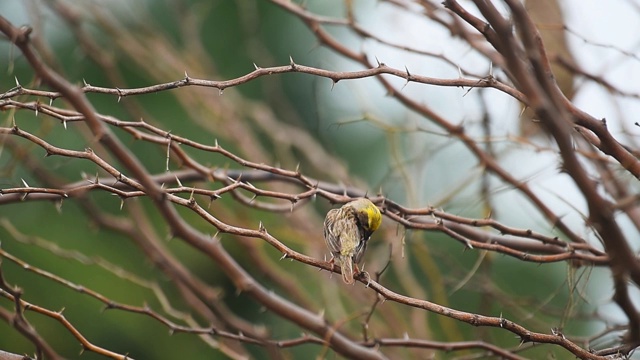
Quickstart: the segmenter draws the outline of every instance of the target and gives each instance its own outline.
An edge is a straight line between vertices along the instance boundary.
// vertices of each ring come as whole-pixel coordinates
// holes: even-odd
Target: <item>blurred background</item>
[[[434,207],[452,214],[472,218],[492,218],[513,227],[528,229],[550,236],[562,236],[521,193],[485,170],[467,148],[434,122],[406,108],[373,78],[337,82],[299,73],[265,76],[225,90],[191,87],[132,97],[88,94],[97,112],[126,121],[143,120],[169,132],[212,146],[217,140],[224,148],[248,160],[302,172],[312,178],[383,195],[408,207]],[[75,84],[127,89],[191,78],[224,80],[240,77],[259,67],[284,66],[290,62],[335,71],[356,71],[364,68],[321,44],[300,19],[271,1],[65,1],[1,1],[0,14],[15,24],[34,27],[32,38],[44,61]],[[392,260],[380,283],[395,291],[463,311],[506,317],[535,331],[548,332],[550,325],[584,341],[624,319],[611,301],[612,289],[607,270],[559,262],[540,265],[489,252],[469,250],[441,233],[405,231],[388,219],[374,236],[366,257],[366,269],[373,274]],[[74,200],[61,203],[26,201],[0,206],[0,248],[17,258],[120,303],[151,308],[181,323],[208,325],[163,272],[147,258],[139,245],[123,234],[105,229]],[[497,90],[423,85],[389,78],[404,94],[464,129],[514,176],[527,184],[576,232],[600,247],[597,237],[585,226],[586,204],[569,178],[559,172],[557,152],[538,128],[525,129],[521,104]],[[338,323],[355,338],[361,335],[363,316],[378,305],[370,324],[373,337],[408,337],[444,341],[459,341],[478,338],[506,348],[518,348],[517,338],[499,329],[479,328],[392,303],[373,305],[377,297],[362,286],[347,289],[338,277],[295,262],[278,260],[282,254],[258,240],[222,234],[221,240],[227,249],[259,282]],[[638,113],[638,91],[631,79],[638,76],[638,5],[630,1],[600,2],[560,1],[557,18],[547,21],[551,37],[565,38],[554,52],[616,86],[617,92],[575,75],[566,75],[566,92],[578,107],[597,117],[605,117],[615,136],[635,144],[638,132],[633,114]],[[351,8],[358,24],[379,38],[365,38],[345,26],[327,25],[326,30],[348,48],[365,53],[368,60],[421,75],[447,79],[504,75],[487,58],[422,14],[427,11],[412,2],[325,1],[304,3],[310,12],[344,20]],[[168,327],[145,315],[106,309],[104,303],[25,269],[19,263],[2,258],[4,280],[23,289],[25,300],[63,314],[93,344],[139,359],[190,358],[278,358],[260,345],[220,346],[218,338],[170,332]],[[269,312],[235,288],[210,259],[177,239],[170,239],[167,226],[147,199],[122,200],[97,190],[86,195],[104,214],[127,217],[133,207],[180,263],[210,287],[227,310],[277,339],[296,338],[302,329]],[[246,208],[228,195],[211,204],[209,212],[229,223],[255,230],[262,221],[272,234],[295,250],[320,259],[327,255],[321,233],[323,216],[333,205],[321,198],[288,215]],[[9,139],[0,148],[0,188],[42,185],[26,159],[36,159],[47,174],[69,184],[93,177],[100,169],[87,161],[53,156],[43,162],[44,151],[25,141]],[[10,110],[0,114],[3,128],[14,123],[57,146],[83,151],[92,138],[77,122],[66,124],[29,111]],[[28,89],[42,87],[17,49],[5,41],[0,43],[0,85],[3,93],[19,83]],[[80,344],[59,323],[38,314],[28,314],[28,319],[61,356],[79,358]],[[166,148],[133,139],[126,131],[113,126],[113,130],[153,175],[166,171]],[[33,346],[5,322],[0,322],[0,350],[32,354]],[[317,343],[288,348],[283,358],[340,357]],[[447,353],[400,349],[392,351],[396,358],[474,358],[472,352]],[[522,355],[531,358],[575,358],[560,347],[525,345]],[[203,166],[241,168],[218,154],[186,149]],[[212,226],[188,211],[180,211],[189,222],[205,233],[216,234]],[[620,334],[613,332],[592,342],[591,346],[607,346]],[[286,295],[282,283],[293,283],[298,292]],[[620,220],[629,235],[637,232],[628,221]],[[82,354],[83,359],[104,358],[89,351]],[[174,161],[169,166],[173,171],[184,165]],[[11,302],[2,298],[2,307],[11,308]],[[402,45],[423,51],[404,51]],[[67,106],[62,99],[52,105]]]

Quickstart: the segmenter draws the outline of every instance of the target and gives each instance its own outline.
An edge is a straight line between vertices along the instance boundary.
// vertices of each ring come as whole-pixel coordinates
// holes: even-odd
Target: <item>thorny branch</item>
[[[291,59],[289,65],[260,68],[230,80],[216,81],[189,77],[140,88],[103,87],[86,84],[76,87],[45,63],[30,41],[30,27],[17,28],[0,16],[0,31],[18,48],[39,79],[54,91],[25,87],[19,84],[0,95],[0,108],[58,120],[65,128],[86,123],[91,133],[91,142],[83,152],[47,141],[44,136],[23,129],[15,119],[11,127],[0,127],[4,149],[20,154],[19,139],[44,150],[46,155],[81,160],[99,167],[99,173],[76,182],[60,179],[27,154],[20,155],[24,165],[44,186],[17,186],[0,188],[0,206],[27,201],[77,201],[99,226],[128,235],[173,282],[193,309],[211,322],[207,327],[190,320],[188,326],[179,325],[150,308],[119,303],[102,294],[34,266],[2,249],[0,256],[36,274],[101,301],[108,308],[149,316],[173,331],[199,334],[230,357],[241,358],[247,354],[237,343],[260,345],[271,350],[307,344],[326,346],[347,357],[364,359],[387,358],[386,349],[398,346],[456,351],[478,349],[501,358],[518,359],[517,350],[509,350],[484,341],[456,341],[442,342],[375,336],[366,331],[363,341],[353,340],[350,333],[323,315],[309,300],[266,262],[260,267],[268,278],[291,292],[288,297],[277,295],[251,274],[220,244],[219,235],[262,240],[285,257],[330,273],[340,271],[337,266],[295,250],[261,223],[256,229],[234,217],[222,218],[208,207],[227,195],[246,207],[272,212],[295,213],[320,197],[333,204],[345,203],[354,197],[368,196],[381,208],[386,218],[404,228],[445,235],[468,249],[481,249],[534,263],[568,262],[574,266],[594,266],[612,269],[615,288],[614,300],[628,318],[624,342],[595,352],[556,328],[548,332],[534,331],[507,318],[475,314],[396,292],[362,272],[358,280],[377,297],[366,319],[386,300],[481,327],[496,328],[516,334],[521,343],[540,343],[558,345],[581,359],[601,359],[608,355],[629,354],[640,344],[640,315],[630,296],[628,279],[640,286],[640,264],[618,224],[616,210],[633,208],[633,202],[615,202],[601,195],[584,166],[573,143],[576,133],[601,152],[593,157],[607,155],[637,179],[640,175],[640,163],[628,146],[622,145],[601,122],[573,105],[556,86],[545,49],[536,28],[520,3],[506,0],[520,37],[514,35],[511,24],[489,1],[473,1],[484,18],[474,16],[455,1],[443,2],[449,13],[424,2],[425,15],[471,45],[503,70],[508,79],[499,79],[493,76],[447,79],[424,76],[370,61],[365,53],[353,50],[335,39],[324,26],[350,27],[356,35],[413,53],[439,58],[451,66],[456,64],[445,56],[391,43],[360,26],[351,15],[345,20],[317,15],[290,1],[270,0],[304,22],[322,45],[363,66],[361,71],[334,71],[298,64]],[[482,167],[519,191],[562,233],[562,237],[510,226],[492,218],[467,218],[434,207],[410,208],[395,202],[381,193],[373,197],[360,187],[321,181],[305,174],[300,168],[290,170],[241,156],[215,141],[213,145],[195,141],[145,121],[128,121],[97,112],[85,95],[94,93],[116,96],[116,100],[188,87],[225,89],[283,73],[303,73],[333,82],[376,77],[389,94],[402,104],[431,121],[468,148]],[[446,87],[493,88],[532,108],[558,144],[563,170],[571,176],[587,201],[589,212],[586,225],[597,234],[605,249],[599,248],[577,233],[524,182],[512,175],[460,125],[450,121],[391,85],[390,76],[412,83]],[[300,338],[280,340],[234,316],[215,296],[215,290],[200,280],[166,250],[136,203],[127,200],[135,198],[150,198],[174,235],[210,258],[240,292],[247,293],[264,308],[304,330]],[[86,350],[114,358],[128,358],[92,344],[60,313],[28,303],[2,279],[0,295],[16,303],[13,312],[0,307],[0,316],[23,334],[47,359],[59,356],[24,318],[24,310],[31,310],[61,322]],[[122,129],[132,138],[167,149],[167,172],[152,175],[138,157],[113,133],[113,129]],[[136,221],[104,213],[89,198],[92,193],[113,193]],[[197,230],[176,208],[187,209],[217,229],[214,237]],[[232,166],[219,167],[202,164],[192,152],[202,152],[219,156]],[[69,9],[57,2],[59,14],[69,19]],[[184,169],[171,172],[169,164],[180,164]],[[72,109],[58,105],[57,99],[64,99]],[[89,39],[82,37],[84,46],[93,47]],[[214,190],[200,183],[219,184]],[[286,189],[272,187],[277,184],[286,184]],[[401,8],[404,2],[390,2]],[[610,90],[612,85],[601,81]]]

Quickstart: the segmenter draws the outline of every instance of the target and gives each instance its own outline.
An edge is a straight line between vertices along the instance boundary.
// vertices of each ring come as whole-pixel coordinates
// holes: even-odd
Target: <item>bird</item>
[[[358,265],[362,259],[366,249],[367,243],[373,232],[377,230],[381,224],[382,220],[381,212],[375,204],[368,199],[364,198],[359,198],[345,204],[340,208],[330,210],[327,214],[324,223],[324,237],[326,244],[330,251],[332,256],[330,263],[336,263],[340,266],[343,280],[347,284],[354,284],[354,267],[357,275],[359,272]]]

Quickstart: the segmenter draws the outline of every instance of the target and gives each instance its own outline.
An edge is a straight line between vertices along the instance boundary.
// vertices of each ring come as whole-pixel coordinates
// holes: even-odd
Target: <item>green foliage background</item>
[[[215,74],[198,69],[184,69],[190,76],[215,80],[234,78],[252,71],[254,63],[262,67],[288,64],[290,55],[299,64],[333,68],[332,59],[300,21],[267,2],[193,1],[150,1],[133,5],[135,13],[123,14],[116,8],[113,12],[126,17],[131,31],[158,31],[186,53],[189,49],[179,30],[184,21],[199,19],[198,34],[208,57],[204,62]],[[564,264],[541,266],[487,254],[481,265],[489,268],[490,277],[475,276],[461,290],[450,292],[474,267],[481,252],[463,250],[462,246],[441,235],[410,233],[406,239],[408,266],[430,300],[447,302],[453,308],[532,323],[535,329],[547,331],[548,324],[561,324],[556,314],[566,312],[568,267]],[[2,249],[40,268],[106,295],[114,301],[160,309],[152,292],[93,264],[80,265],[76,259],[52,255],[51,251],[32,244],[42,238],[62,248],[79,252],[88,258],[98,257],[122,267],[129,273],[159,283],[170,296],[174,308],[187,310],[165,278],[154,269],[132,242],[115,233],[98,229],[73,201],[65,201],[59,213],[53,203],[27,202],[0,207],[0,240]],[[204,90],[224,100],[230,93],[265,104],[284,122],[306,129],[332,153],[346,162],[352,176],[366,179],[373,192],[382,187],[393,187],[392,197],[402,203],[407,195],[387,177],[392,168],[388,138],[383,130],[361,122],[339,126],[335,123],[358,118],[361,114],[356,102],[350,113],[341,105],[327,106],[318,100],[320,91],[331,86],[331,81],[298,74],[264,77],[220,94],[214,89]],[[167,328],[148,317],[105,308],[104,304],[40,277],[5,259],[1,263],[4,279],[24,290],[24,299],[47,308],[61,310],[81,333],[97,345],[141,359],[168,359],[173,358],[208,359],[225,357],[192,334],[170,334]],[[232,285],[207,259],[176,239],[167,245],[202,279],[220,285],[227,295],[227,305],[250,321],[267,324],[276,339],[298,336],[301,330],[264,311],[243,294],[236,295]],[[54,56],[66,78],[81,84],[83,80],[95,86],[110,86],[103,71],[81,51],[67,26],[43,6],[44,29],[33,36],[42,36],[51,43]],[[165,128],[195,140],[212,143],[212,135],[195,122],[174,95],[176,90],[135,98]],[[55,144],[79,150],[85,146],[73,132],[73,124],[67,130],[60,124],[24,112],[0,114],[3,126],[10,126],[13,120],[22,128],[55,140]],[[3,92],[14,86],[15,78],[25,86],[34,86],[32,71],[17,52],[5,43],[0,45],[0,70],[0,83]],[[493,329],[479,329],[427,314],[437,340],[479,331],[499,345],[515,347],[518,342],[505,332]],[[75,359],[81,350],[77,341],[59,324],[48,318],[29,313],[28,318],[45,339],[51,340],[58,353]],[[279,216],[247,211],[228,199],[221,199],[230,211],[256,224],[261,221],[284,242],[295,248],[305,239],[292,238]],[[5,150],[0,153],[1,188],[21,186],[22,179],[34,187],[38,183],[21,165],[16,155]],[[158,149],[132,140],[128,134],[118,132],[123,142],[131,147],[152,173],[164,171],[165,154]],[[121,53],[114,51],[113,56],[127,83],[120,86],[129,88],[152,85],[157,82]],[[6,322],[0,322],[0,348],[11,352],[31,354],[34,348]],[[44,164],[63,178],[80,180],[80,172],[87,170],[80,160],[51,157]],[[527,294],[515,300],[529,303],[530,314],[512,313],[487,295],[496,293],[493,285],[508,294]],[[114,96],[89,95],[99,112],[130,120]],[[120,200],[112,196],[96,193],[90,195],[108,212],[119,214]],[[292,358],[307,358],[322,351],[318,345],[305,345],[290,351]],[[20,1],[0,3],[0,13],[13,15],[13,23],[30,22],[14,11]],[[526,353],[532,356],[569,356],[565,351],[543,347]],[[460,212],[467,216],[483,217],[481,206],[467,207],[462,198]],[[313,273],[301,265],[285,261],[280,263],[285,272]],[[97,28],[91,28],[105,49],[111,48],[114,40]],[[402,275],[390,270],[384,283],[392,289]],[[255,358],[268,358],[262,347],[248,346]],[[301,282],[311,298],[319,292],[313,283]],[[573,334],[589,327],[586,322],[571,322]],[[237,145],[220,137],[219,142],[233,152]],[[163,234],[167,228],[156,215],[156,231]],[[225,244],[235,256],[241,257],[241,251],[230,242]],[[384,304],[397,307],[405,322],[412,316],[395,304]],[[324,202],[318,205],[319,219],[330,206]],[[182,78],[184,74],[176,72],[162,81],[173,81]],[[385,245],[373,243],[374,253],[385,253]],[[204,163],[216,163],[217,159],[195,154]],[[537,303],[558,311],[550,314],[543,313]],[[87,351],[82,359],[103,358]],[[266,253],[273,258],[280,256],[268,248]],[[33,154],[44,155],[41,149],[31,148]],[[321,241],[320,234],[309,236],[314,241]],[[394,251],[401,249],[399,235]],[[258,135],[269,146],[271,139]],[[142,205],[151,208],[147,201],[141,200]]]

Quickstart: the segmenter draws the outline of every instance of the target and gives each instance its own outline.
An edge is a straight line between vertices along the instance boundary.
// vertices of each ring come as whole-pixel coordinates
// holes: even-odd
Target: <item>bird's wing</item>
[[[333,243],[337,245],[335,250],[342,255],[350,257],[355,253],[357,247],[360,242],[360,233],[354,208],[344,207],[339,210],[339,211],[333,223],[329,228],[334,237],[337,241]]]
[[[357,225],[355,217],[351,208],[331,209],[325,218],[324,229],[325,240],[329,249],[334,255],[339,254],[345,256],[353,256],[360,241],[360,232]]]
[[[340,242],[339,231],[336,231],[336,222],[340,215],[339,212],[341,211],[338,209],[333,209],[328,212],[324,222],[324,237],[327,245],[332,254],[336,254],[340,253]]]

